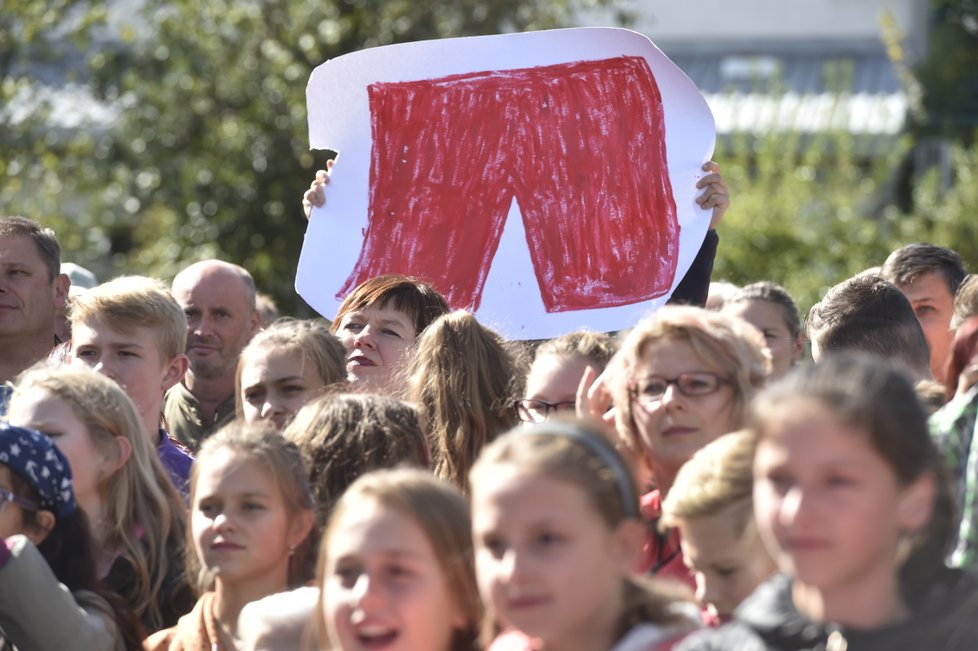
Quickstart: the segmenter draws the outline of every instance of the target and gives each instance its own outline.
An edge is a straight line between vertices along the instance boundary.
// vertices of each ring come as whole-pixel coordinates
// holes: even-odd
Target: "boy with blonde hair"
[[[129,276],[117,278],[96,287],[73,299],[69,315],[73,334],[70,364],[87,365],[117,382],[135,404],[145,433],[152,441],[163,464],[177,488],[185,494],[192,458],[186,450],[177,446],[160,426],[164,393],[181,380],[188,367],[188,360],[185,354],[186,320],[183,310],[163,283],[147,277]]]

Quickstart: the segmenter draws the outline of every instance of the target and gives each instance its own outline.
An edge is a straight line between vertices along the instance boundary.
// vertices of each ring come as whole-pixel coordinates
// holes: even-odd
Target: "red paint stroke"
[[[407,273],[428,279],[443,292],[452,306],[476,309],[514,196],[522,213],[531,258],[547,312],[555,312],[625,305],[661,296],[671,288],[679,249],[679,225],[667,173],[663,110],[660,92],[644,57],[615,58],[495,72],[480,72],[421,81],[371,84],[368,89],[373,141],[370,176],[369,222],[359,259],[340,296],[368,278],[385,273]]]

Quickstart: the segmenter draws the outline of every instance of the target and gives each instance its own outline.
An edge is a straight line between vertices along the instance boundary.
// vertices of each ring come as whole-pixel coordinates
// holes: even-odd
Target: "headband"
[[[0,421],[0,463],[6,464],[12,472],[19,476],[39,494],[39,508],[53,512],[59,518],[69,515],[75,510],[76,506],[72,485],[72,477],[68,461],[48,437],[34,430],[14,426]]]
[[[622,504],[624,517],[631,519],[639,519],[640,515],[638,510],[639,500],[631,473],[611,443],[602,436],[593,434],[579,425],[573,423],[550,420],[542,423],[527,423],[514,430],[520,436],[552,436],[565,439],[584,448],[612,472]]]

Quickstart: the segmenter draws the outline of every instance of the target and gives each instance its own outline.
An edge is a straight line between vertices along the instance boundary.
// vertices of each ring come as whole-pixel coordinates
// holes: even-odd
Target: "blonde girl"
[[[321,545],[316,584],[322,587],[314,621],[320,648],[336,651],[356,651],[377,646],[392,651],[474,651],[482,612],[474,575],[468,504],[456,489],[422,471],[409,468],[371,472],[354,482],[335,507]]]
[[[96,575],[92,541],[86,516],[77,506],[71,486],[71,474],[68,460],[46,436],[33,430],[0,423],[0,649],[14,648],[35,651],[61,651],[65,649],[84,649],[88,651],[124,651],[141,640],[141,627],[119,597],[108,593],[99,583]]]
[[[150,632],[171,624],[193,604],[193,595],[183,573],[184,564],[181,543],[185,534],[185,507],[142,429],[134,404],[114,381],[84,367],[30,370],[18,378],[11,400],[8,416],[10,423],[45,432],[67,457],[73,471],[73,484],[79,505],[88,517],[96,544],[98,573],[106,586],[122,596]]]
[[[250,422],[269,420],[279,430],[283,429],[301,407],[328,387],[345,381],[345,352],[340,340],[330,333],[325,322],[320,320],[281,319],[255,335],[241,353],[236,374],[236,413],[238,418]]]
[[[173,627],[159,632],[145,640],[144,649],[177,651],[203,648],[230,650],[234,648],[240,610],[248,603],[302,584],[307,577],[302,576],[309,534],[313,524],[312,501],[305,479],[305,471],[299,450],[267,425],[234,422],[203,442],[192,471],[190,488],[191,524],[188,539],[188,571],[200,596],[196,606]]]
[[[942,463],[929,434],[926,414],[908,377],[881,359],[850,354],[824,358],[816,365],[799,370],[757,398],[752,423],[759,436],[753,463],[755,516],[760,535],[783,573],[760,587],[739,608],[734,622],[690,645],[689,649],[935,649],[959,651],[978,648],[978,584],[974,577],[946,568],[943,562],[954,533],[951,498]]]
[[[753,457],[756,438],[752,430],[741,430],[720,437],[699,450],[680,470],[670,491],[663,503],[660,526],[679,529],[684,563],[695,576],[697,598],[709,623],[717,623],[728,620],[737,606],[759,585],[775,572],[775,564],[759,538],[753,515]]]
[[[517,423],[514,405],[519,376],[514,359],[499,335],[482,325],[468,312],[456,311],[439,318],[430,325],[421,336],[410,367],[409,400],[418,406],[430,437],[435,475],[466,490],[468,472],[483,446]]]
[[[511,431],[487,447],[470,473],[474,544],[479,587],[490,616],[486,643],[499,628],[505,632],[490,645],[492,651],[591,649],[662,649],[695,626],[696,610],[691,602],[663,584],[646,584],[632,575],[645,533],[640,517],[637,488],[627,464],[599,429],[579,423],[553,420]]]

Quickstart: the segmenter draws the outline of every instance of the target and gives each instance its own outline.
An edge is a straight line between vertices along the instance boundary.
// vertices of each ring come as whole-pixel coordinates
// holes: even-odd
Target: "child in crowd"
[[[771,282],[763,281],[746,285],[726,300],[721,311],[730,315],[740,317],[758,329],[764,337],[772,362],[771,379],[783,377],[803,356],[804,348],[801,319],[797,305],[785,288]]]
[[[301,576],[313,521],[312,501],[305,478],[306,474],[299,450],[266,424],[250,424],[234,422],[204,441],[190,477],[191,525],[188,540],[188,571],[201,595],[195,607],[173,627],[150,636],[144,643],[144,649],[176,651],[195,649],[234,650],[239,612],[247,603],[301,584],[309,577]]]
[[[519,375],[512,355],[499,335],[480,324],[472,314],[460,310],[437,318],[421,336],[411,364],[409,399],[419,407],[432,444],[434,473],[466,491],[468,471],[483,447],[497,436],[515,425],[517,421],[514,399],[519,393],[513,382]]]
[[[89,366],[117,382],[131,399],[137,409],[144,434],[151,443],[178,490],[185,495],[192,458],[186,449],[174,443],[160,425],[165,392],[180,381],[189,366],[185,352],[187,324],[183,309],[161,282],[146,277],[132,276],[113,279],[72,298],[70,316],[73,336],[70,362],[74,365]]]
[[[662,501],[668,494],[680,469],[696,451],[720,436],[742,428],[748,402],[765,381],[770,369],[769,353],[765,350],[763,337],[743,320],[701,308],[667,306],[637,325],[628,335],[603,376],[613,401],[617,434],[621,445],[635,456],[641,469],[651,477],[656,488],[642,497],[642,515],[651,524],[640,569],[660,577],[679,580],[695,588],[695,580],[683,563],[678,531],[672,530],[665,535],[657,530]],[[591,406],[592,412],[597,417],[604,413],[604,409]]]
[[[315,399],[302,408],[283,434],[289,440],[297,444],[305,459],[309,473],[309,483],[315,499],[318,525],[324,526],[335,503],[357,478],[369,471],[402,465],[428,468],[431,464],[430,453],[417,410],[409,404],[392,398],[370,394],[340,394],[325,394]]]
[[[346,370],[351,387],[357,391],[372,392],[401,397],[406,391],[407,366],[413,354],[417,338],[438,317],[449,312],[449,308],[443,297],[430,285],[417,279],[396,274],[375,277],[361,283],[343,300],[331,325],[331,331],[339,337],[346,351]]]
[[[574,414],[577,394],[582,379],[590,367],[595,376],[600,374],[605,368],[617,349],[617,343],[611,335],[586,331],[575,331],[542,343],[537,348],[526,379],[525,398],[518,402],[519,418],[525,422],[542,422],[554,414]]]
[[[697,611],[680,587],[648,582],[632,575],[644,538],[636,485],[625,461],[600,431],[577,423],[555,421],[522,427],[496,440],[486,448],[470,473],[474,547],[480,590],[494,626],[488,627],[486,644],[500,627],[505,632],[489,645],[490,651],[518,651],[574,648],[648,651],[665,648],[696,625]]]
[[[185,529],[185,506],[144,433],[135,406],[115,382],[86,368],[63,367],[56,369],[34,369],[20,376],[13,392],[8,419],[12,424],[33,428],[48,435],[69,460],[73,473],[73,486],[78,503],[88,518],[97,550],[97,571],[106,586],[122,596],[149,632],[171,624],[193,604],[193,597],[183,573],[184,563],[181,545]]]
[[[335,507],[321,546],[316,581],[321,587],[320,600],[314,620],[320,648],[338,651],[359,651],[366,648],[389,648],[431,651],[475,651],[482,611],[474,576],[469,509],[462,495],[451,486],[420,470],[402,469],[374,471],[354,482]]]
[[[3,542],[0,546],[0,648],[16,648],[25,651],[124,651],[138,645],[141,628],[117,596],[107,594],[99,587],[87,519],[75,502],[68,459],[43,435],[33,430],[0,423],[0,538]]]
[[[978,581],[943,565],[954,532],[952,500],[941,461],[928,433],[927,418],[908,378],[881,359],[852,354],[825,358],[816,365],[802,368],[757,398],[751,423],[758,436],[754,462],[754,507],[758,530],[783,573],[763,585],[740,606],[732,623],[685,645],[683,649],[862,649],[963,651],[978,648]]]
[[[283,319],[256,334],[240,354],[236,376],[236,409],[238,418],[251,422],[265,419],[271,421],[277,429],[282,430],[302,406],[330,386],[345,381],[345,350],[337,338],[331,334],[324,321]]]
[[[659,525],[679,529],[684,562],[693,573],[696,581],[696,595],[708,623],[713,624],[729,620],[735,608],[777,569],[759,538],[753,515],[753,460],[755,437],[751,430],[741,430],[720,437],[699,450],[679,471],[671,489],[662,506],[663,514]]]

